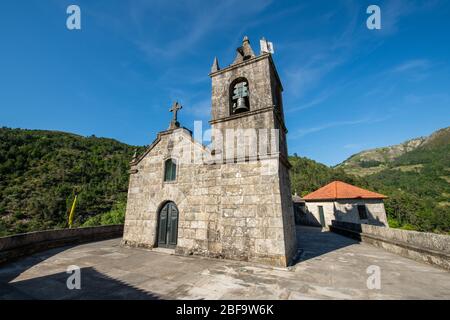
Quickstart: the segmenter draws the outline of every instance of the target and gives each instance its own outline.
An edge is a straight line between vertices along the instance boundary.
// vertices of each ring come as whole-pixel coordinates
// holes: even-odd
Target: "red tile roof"
[[[388,198],[384,195],[380,194],[351,185],[340,181],[333,181],[325,186],[303,197],[304,200],[324,200],[347,199],[383,199]]]

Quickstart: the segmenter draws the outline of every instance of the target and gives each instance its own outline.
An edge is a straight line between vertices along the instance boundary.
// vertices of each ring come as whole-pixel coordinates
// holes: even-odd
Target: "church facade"
[[[282,100],[282,86],[271,55],[268,51],[255,55],[246,36],[232,64],[220,70],[217,59],[214,60],[210,75],[212,81],[211,144],[207,147],[194,139],[192,132],[178,124],[177,113],[182,107],[177,103],[172,107],[173,117],[168,130],[159,133],[154,141],[142,155],[134,157],[131,163],[129,187],[123,241],[124,245],[152,248],[159,247],[168,248],[179,254],[188,255],[193,254],[221,258],[260,262],[276,266],[288,266],[296,252],[296,235],[290,184],[289,167]]]

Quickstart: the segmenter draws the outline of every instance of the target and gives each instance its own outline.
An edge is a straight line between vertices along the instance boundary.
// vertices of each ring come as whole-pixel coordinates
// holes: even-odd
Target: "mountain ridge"
[[[92,135],[87,137],[65,132],[45,130],[9,129],[4,127],[0,129],[0,236],[32,231],[66,227],[67,217],[75,193],[79,194],[74,226],[123,223],[125,211],[129,174],[129,164],[135,149],[144,153],[145,147],[132,146],[110,138],[98,138]],[[450,233],[450,165],[449,160],[450,148],[449,129],[445,128],[434,133],[431,139],[423,140],[420,145],[396,157],[378,172],[363,176],[353,174],[348,167],[330,167],[305,157],[289,156],[292,167],[290,175],[292,192],[303,196],[337,179],[388,196],[385,202],[390,226],[421,231],[444,233]]]
[[[359,176],[365,176],[377,173],[389,167],[389,165],[402,156],[419,148],[425,148],[443,135],[446,140],[450,139],[450,127],[446,127],[435,131],[430,135],[407,140],[401,143],[384,147],[375,148],[361,151],[353,155],[334,167],[335,168],[342,168],[347,173]]]

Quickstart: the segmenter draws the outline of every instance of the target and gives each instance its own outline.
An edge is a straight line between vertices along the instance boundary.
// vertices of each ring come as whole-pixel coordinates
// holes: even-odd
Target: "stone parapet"
[[[18,258],[38,252],[53,248],[82,243],[104,240],[114,238],[121,237],[123,233],[123,225],[110,225],[108,226],[90,227],[52,230],[33,232],[4,237],[0,237],[0,264],[12,261]]]
[[[360,241],[365,242],[384,249],[388,251],[408,258],[438,266],[445,269],[450,270],[450,236],[437,234],[413,231],[389,228],[377,226],[338,221],[333,220],[331,225],[329,226],[331,231],[353,238]]]

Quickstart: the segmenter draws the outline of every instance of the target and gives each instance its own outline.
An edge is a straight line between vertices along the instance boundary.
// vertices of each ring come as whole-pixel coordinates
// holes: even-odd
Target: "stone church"
[[[158,133],[156,138],[142,155],[135,155],[131,163],[130,176],[123,241],[123,245],[151,248],[168,248],[177,254],[194,255],[259,262],[277,266],[288,266],[296,252],[296,234],[290,185],[288,157],[282,98],[283,88],[270,52],[262,49],[259,55],[255,54],[246,36],[232,64],[221,69],[216,57],[209,75],[212,81],[211,130],[211,145],[205,146],[194,137],[191,131],[181,126],[177,119],[177,113],[182,107],[176,102],[170,110],[174,114],[168,130]]]

